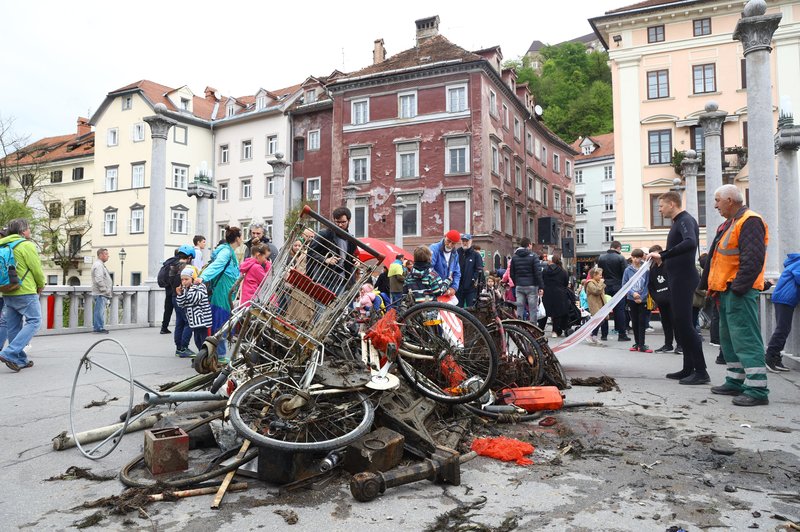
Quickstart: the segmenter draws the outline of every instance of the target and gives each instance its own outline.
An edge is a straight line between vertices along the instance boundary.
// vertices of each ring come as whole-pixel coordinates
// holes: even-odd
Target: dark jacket
[[[627,263],[619,251],[610,248],[608,251],[600,256],[597,261],[597,266],[603,269],[603,277],[606,283],[606,289],[607,293],[613,295],[622,287],[622,279]]]
[[[268,237],[262,236],[260,242],[268,246],[270,250],[270,254],[269,261],[275,260],[277,256],[278,252],[278,248],[274,245]],[[251,257],[251,247],[253,244],[252,239],[244,243],[245,247],[244,253],[243,260]]]
[[[568,287],[569,275],[562,267],[555,264],[550,264],[544,268],[543,277],[543,285],[544,289],[543,302],[547,315],[552,318],[556,318],[568,315],[569,311],[569,305],[573,304],[573,297],[570,297]]]
[[[519,247],[516,251],[511,261],[510,272],[510,276],[515,286],[532,286],[543,287],[542,270],[540,266],[540,261],[537,255],[526,248]]]
[[[390,294],[390,284],[387,270],[383,270],[378,276],[375,285],[375,289],[379,290],[382,293]]]
[[[667,239],[667,249],[660,253],[673,290],[681,290],[692,293],[699,284],[700,278],[696,268],[695,261],[697,254],[699,239],[699,227],[697,222],[687,211],[683,211],[674,217]]]
[[[460,286],[458,288],[460,291],[469,292],[477,289],[478,283],[483,267],[483,261],[479,252],[478,252],[471,247],[467,249],[461,248],[457,249],[459,265],[461,272]]]
[[[430,262],[415,262],[411,271],[407,274],[404,282],[406,291],[412,294],[415,302],[431,301],[438,296],[443,294],[447,291],[448,286],[435,271]]]
[[[307,257],[307,274],[316,281],[337,292],[343,287],[349,285],[352,281],[354,266],[353,258],[357,250],[357,245],[350,239],[345,240],[345,248],[346,254],[344,260],[340,259],[336,264],[325,264],[324,261],[331,256],[340,256],[340,249],[334,233],[331,229],[327,228],[318,232],[309,246]]]

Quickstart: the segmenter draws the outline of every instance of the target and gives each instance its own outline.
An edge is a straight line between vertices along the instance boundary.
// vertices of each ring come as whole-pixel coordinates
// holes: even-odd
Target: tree
[[[9,221],[18,218],[24,218],[30,220],[33,218],[33,209],[32,209],[16,199],[7,195],[6,187],[2,187],[0,191],[0,221],[0,227],[6,227]]]
[[[66,286],[69,270],[74,269],[79,270],[79,265],[82,261],[82,255],[91,250],[91,240],[86,241],[85,237],[90,234],[92,226],[85,202],[81,203],[77,202],[68,203],[60,201],[51,201],[45,204],[47,212],[43,218],[41,231],[43,238],[43,247],[42,252],[45,257],[62,271],[62,284]]]
[[[295,225],[300,218],[302,211],[305,206],[309,206],[313,208],[317,206],[317,202],[314,200],[303,200],[295,205],[285,216],[284,227],[284,239],[288,239],[289,236]]]
[[[30,137],[17,134],[14,130],[14,119],[0,117],[0,183],[3,187],[1,193],[3,202],[13,197],[20,201],[24,206],[28,206],[35,195],[49,182],[50,176],[49,172],[45,167],[47,160],[47,155],[54,149],[63,144],[63,142],[48,142],[46,138],[31,144]]]
[[[516,68],[518,83],[528,82],[536,103],[542,106],[544,124],[565,141],[572,142],[580,135],[597,135],[613,131],[611,79],[607,53],[594,51],[588,53],[582,43],[563,43],[555,46],[546,46],[540,51],[543,61],[541,73],[537,73],[531,66],[529,58],[508,62],[503,66]]]

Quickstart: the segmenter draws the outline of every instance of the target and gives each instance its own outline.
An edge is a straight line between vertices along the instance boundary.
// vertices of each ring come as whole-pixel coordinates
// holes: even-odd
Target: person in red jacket
[[[241,293],[240,304],[244,304],[249,303],[258,289],[262,281],[270,270],[271,264],[268,260],[270,255],[270,248],[265,244],[260,243],[252,245],[251,252],[251,256],[243,261],[239,268],[241,273],[244,277],[241,284]]]

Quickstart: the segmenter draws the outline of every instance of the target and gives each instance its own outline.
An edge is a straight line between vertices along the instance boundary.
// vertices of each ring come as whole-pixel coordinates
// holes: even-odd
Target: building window
[[[184,126],[174,126],[173,131],[173,139],[175,143],[186,145],[188,142],[188,128]]]
[[[508,234],[514,234],[513,228],[512,209],[511,204],[507,203],[505,205],[505,232]]]
[[[299,162],[304,160],[305,146],[305,139],[301,137],[302,138],[295,138],[293,145],[293,160]]]
[[[398,114],[399,118],[414,118],[417,114],[417,97],[416,93],[402,93],[398,95]]]
[[[747,86],[746,62],[747,61],[743,57],[740,61],[741,79],[741,88],[746,90]]]
[[[251,160],[253,156],[252,147],[252,140],[243,140],[241,146],[241,160]]]
[[[351,103],[351,123],[355,125],[360,124],[366,124],[369,120],[369,100],[356,100]]]
[[[570,160],[566,160],[565,163],[565,174],[567,177],[571,177],[572,173],[572,163]]]
[[[690,129],[690,143],[691,149],[695,150],[698,157],[702,157],[705,147],[705,140],[702,126],[692,126]]]
[[[50,182],[53,183],[61,183],[63,179],[63,171],[61,170],[55,170],[50,173]]]
[[[534,198],[534,178],[533,174],[528,173],[527,176],[527,196],[530,200]]]
[[[544,207],[548,207],[549,201],[548,187],[543,181],[541,185],[542,195],[541,199]]]
[[[188,183],[188,166],[179,165],[173,164],[173,179],[172,184],[173,188],[180,189],[187,189]]]
[[[304,103],[309,104],[309,103],[313,103],[317,101],[316,90],[314,89],[310,89],[305,91],[304,96]]]
[[[418,164],[419,144],[415,142],[411,143],[406,143],[398,144],[396,149],[397,155],[396,166],[397,178],[410,178],[419,176]]]
[[[492,163],[491,169],[492,173],[499,175],[499,150],[496,145],[492,144],[491,151],[492,149],[492,158],[491,165]]]
[[[188,111],[190,108],[190,100],[187,98],[181,98],[180,100],[180,104],[181,110]]]
[[[315,130],[308,133],[308,151],[315,150],[320,150],[320,130]]]
[[[266,151],[267,155],[273,155],[278,152],[278,135],[268,135],[267,138],[267,149]]]
[[[546,167],[547,165],[547,150],[546,146],[542,145],[541,148],[541,164]]]
[[[514,136],[517,141],[521,141],[521,130],[522,132],[521,123],[520,121],[515,115],[514,120]]]
[[[118,128],[110,128],[107,132],[107,146],[117,146],[119,141],[119,137]]]
[[[69,236],[69,251],[70,255],[75,256],[79,253],[82,247],[82,236],[79,234],[73,234]]]
[[[321,178],[317,177],[313,178],[306,179],[306,200],[319,200],[321,195]]]
[[[650,208],[651,228],[655,229],[660,228],[666,228],[671,226],[671,220],[662,216],[659,211],[658,206],[658,198],[661,194],[650,194]]]
[[[118,188],[118,167],[107,167],[105,170],[105,191],[116,191]]]
[[[649,162],[650,165],[663,164],[667,164],[671,163],[671,154],[672,150],[671,139],[671,130],[657,130],[648,132]]]
[[[456,138],[450,138],[446,139],[446,174],[461,174],[470,172],[469,163],[469,138],[465,137],[460,137]]]
[[[409,201],[405,198],[402,202],[406,205],[403,211],[402,224],[402,228],[403,236],[419,236],[419,225],[420,205],[418,201]]]
[[[606,212],[615,211],[614,200],[614,193],[607,193],[603,195],[604,201],[604,211]]]
[[[454,86],[452,87],[447,87],[447,112],[461,112],[467,110],[467,86]]]
[[[584,209],[585,199],[582,197],[578,198],[577,197],[575,201],[576,203],[576,214],[579,215],[586,214],[584,213],[585,207]]]
[[[515,185],[516,189],[521,191],[522,189],[522,169],[519,165],[515,165]]]
[[[223,202],[228,201],[229,197],[229,187],[228,183],[220,183],[218,186],[218,195],[219,201]]]
[[[614,178],[614,171],[613,173],[614,167],[611,165],[607,165],[605,166],[604,167],[604,180],[613,180]]]
[[[604,226],[604,242],[612,242],[613,240],[614,233],[615,229],[615,225],[608,225]]]
[[[693,70],[694,94],[708,93],[716,91],[715,80],[715,64],[705,64],[692,66]]]
[[[652,26],[647,28],[648,39],[648,43],[664,42],[665,38],[664,25],[660,25],[656,26]]]
[[[72,179],[73,181],[82,180],[84,176],[84,168],[82,167],[77,167],[72,169]]]
[[[669,97],[669,90],[668,69],[647,72],[648,88],[648,99],[656,99]]]
[[[350,150],[350,162],[349,167],[350,175],[349,177],[350,181],[361,182],[366,182],[370,180],[370,148],[355,148]]]
[[[226,109],[226,115],[227,117],[231,117],[234,116],[235,112],[235,107],[233,103],[232,103],[228,105]]]
[[[500,200],[497,196],[493,196],[493,224],[492,229],[495,231],[501,231],[501,213]]]
[[[273,196],[274,194],[274,177],[272,176],[266,176],[265,180],[266,180],[265,186],[266,196]]]
[[[176,234],[188,234],[187,211],[175,209],[171,209],[171,233]]]
[[[129,96],[123,96],[122,99],[122,110],[128,110],[132,109],[132,96],[128,95]]]
[[[511,178],[511,166],[509,157],[505,156],[504,157],[504,166],[503,170],[504,176],[506,182],[510,182]]]
[[[553,171],[557,173],[560,173],[560,156],[554,152],[553,157]]]
[[[533,241],[535,241],[534,234],[534,218],[531,216],[529,216],[527,221],[526,236]]]
[[[86,213],[86,199],[75,199],[73,206],[73,216],[84,216]]]
[[[496,95],[494,91],[490,90],[489,93],[489,111],[491,115],[496,116],[497,116],[497,99]]]
[[[258,110],[262,110],[266,108],[267,104],[267,99],[265,95],[260,95],[257,97],[256,104],[256,109]]]
[[[131,168],[132,172],[131,187],[134,188],[143,188],[145,179],[145,164],[133,164]]]
[[[535,188],[535,201],[541,203],[542,199],[542,182],[537,180]]]
[[[229,162],[229,146],[226,144],[220,146],[220,163],[223,164],[228,164]]]
[[[240,189],[240,198],[243,200],[247,199],[251,199],[252,195],[252,182],[249,178],[247,179],[242,179]]]
[[[534,142],[535,148],[534,146],[534,151],[533,153],[535,158],[539,159],[540,157],[540,152],[541,146],[539,138],[535,138]]]
[[[53,202],[48,205],[48,213],[50,219],[57,219],[61,217],[62,206],[60,202]]]
[[[515,219],[517,234],[521,234],[523,226],[522,223],[522,211],[519,207],[515,211]]]
[[[116,235],[117,231],[117,211],[107,211],[104,215],[104,235]]]
[[[696,37],[698,36],[711,35],[711,18],[704,18],[702,19],[698,19],[693,21],[694,36]]]
[[[507,105],[503,103],[502,106],[502,121],[503,125],[507,130],[509,127],[509,109]]]
[[[585,232],[584,228],[576,228],[575,230],[575,234],[576,244],[580,245],[585,244]]]
[[[130,230],[130,234],[143,233],[144,231],[144,209],[131,209]]]
[[[133,125],[132,134],[132,138],[133,142],[140,142],[145,140],[145,127],[144,123],[137,123]]]
[[[358,238],[364,238],[368,236],[368,213],[369,209],[367,203],[362,205],[356,205],[353,212],[353,216],[354,236]]]
[[[530,132],[526,132],[526,151],[530,154],[534,153],[533,152],[533,134]]]
[[[561,193],[558,191],[554,191],[554,203],[553,207],[554,211],[559,212],[561,212],[562,205],[561,204]]]
[[[698,224],[701,228],[706,226],[706,205],[705,190],[698,190],[697,192],[698,218]]]

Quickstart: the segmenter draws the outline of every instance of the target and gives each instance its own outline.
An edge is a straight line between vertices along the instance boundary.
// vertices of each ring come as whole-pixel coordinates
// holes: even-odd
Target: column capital
[[[356,194],[359,189],[358,185],[348,184],[343,187],[344,196],[345,200],[355,200]]]
[[[284,156],[282,153],[275,153],[275,159],[267,162],[272,168],[275,176],[282,177],[285,175],[285,169],[292,164],[283,160]]]
[[[724,121],[727,116],[727,112],[718,110],[717,102],[711,101],[705,105],[705,113],[699,115],[698,120],[703,129],[703,133],[704,137],[719,136],[721,135],[722,127]]]
[[[173,126],[177,124],[177,121],[168,117],[163,114],[166,110],[166,106],[162,103],[160,103],[155,105],[155,114],[142,119],[149,124],[151,131],[151,137],[155,139],[167,139],[169,129]]]
[[[699,166],[701,161],[698,157],[697,159],[695,150],[689,150],[685,151],[685,156],[681,163],[682,170],[682,174],[685,178],[692,177],[696,177],[698,172]]]
[[[745,12],[745,16],[738,20],[733,36],[733,40],[738,40],[742,42],[744,57],[753,52],[764,50],[768,52],[772,51],[771,43],[773,35],[777,28],[782,18],[782,14],[759,15],[747,16],[748,11],[746,7]],[[748,2],[748,6],[753,2]]]
[[[397,203],[392,204],[392,206],[396,211],[396,213],[402,213],[404,210],[406,206],[403,202],[398,201]]]
[[[783,151],[797,151],[800,146],[800,127],[792,125],[788,127],[779,127],[777,134],[775,136],[775,153],[777,154]]]

